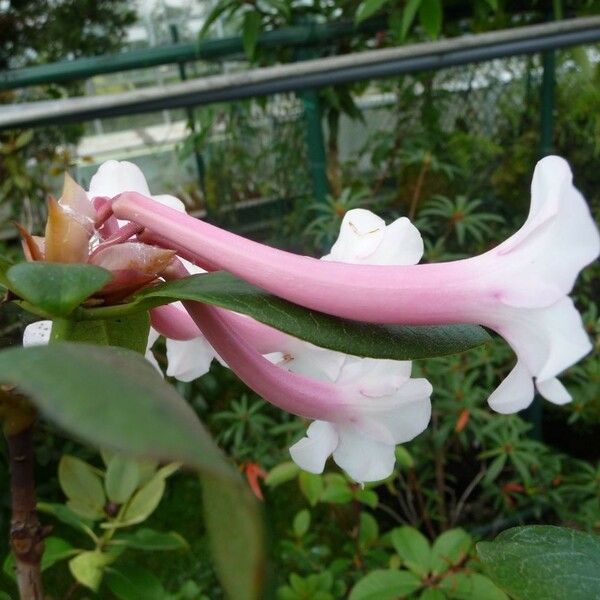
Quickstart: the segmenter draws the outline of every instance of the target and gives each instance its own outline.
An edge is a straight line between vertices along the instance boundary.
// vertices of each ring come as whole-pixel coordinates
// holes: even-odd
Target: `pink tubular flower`
[[[506,339],[517,355],[517,365],[489,399],[490,405],[500,412],[513,412],[528,406],[534,395],[533,378],[540,393],[553,402],[562,403],[571,398],[555,376],[584,356],[591,348],[579,315],[568,296],[579,272],[599,255],[600,239],[584,199],[572,184],[572,174],[565,160],[552,156],[540,161],[533,174],[531,211],[523,227],[502,244],[477,257],[448,263],[403,266],[352,264],[318,260],[281,251],[253,242],[151,202],[140,194],[126,193],[114,199],[113,208],[115,216],[143,225],[168,243],[185,248],[199,260],[228,271],[272,293],[307,307],[347,318],[371,322],[417,324],[478,323],[490,327]]]

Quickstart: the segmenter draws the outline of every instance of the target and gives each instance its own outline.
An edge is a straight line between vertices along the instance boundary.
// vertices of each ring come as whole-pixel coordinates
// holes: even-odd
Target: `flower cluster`
[[[186,215],[182,202],[170,196],[151,196],[142,173],[133,164],[111,161],[101,166],[86,193],[68,178],[60,201],[50,203],[45,242],[24,232],[25,251],[30,260],[89,262],[112,270],[114,279],[98,296],[106,302],[119,302],[132,291],[161,277],[170,278],[211,270],[225,270],[276,295],[306,307],[337,316],[374,323],[425,324],[476,323],[498,332],[512,346],[518,361],[509,375],[489,397],[490,407],[505,414],[528,407],[536,390],[549,401],[562,405],[571,398],[556,376],[589,352],[591,345],[569,294],[580,271],[599,255],[600,237],[584,199],[573,185],[569,164],[557,157],[548,157],[539,162],[533,175],[531,209],[525,224],[502,244],[479,256],[447,263],[419,264],[423,251],[422,237],[408,219],[401,218],[388,225],[371,212],[356,208],[345,215],[339,236],[328,255],[319,260],[278,250],[240,237]],[[425,429],[430,419],[432,386],[424,379],[411,378],[411,362],[362,358],[318,348],[241,315],[199,303],[188,301],[152,309],[149,349],[160,333],[167,338],[168,374],[187,382],[204,374],[215,356],[237,373],[242,380],[275,406],[312,420],[305,436],[290,448],[292,458],[306,471],[321,472],[329,455],[354,479],[361,482],[385,479],[393,470],[395,445],[410,440]],[[24,343],[43,343],[49,336],[49,324],[42,322],[27,329]]]

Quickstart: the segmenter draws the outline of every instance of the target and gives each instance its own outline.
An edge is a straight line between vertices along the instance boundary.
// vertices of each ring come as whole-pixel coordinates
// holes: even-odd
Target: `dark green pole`
[[[204,198],[205,196],[205,166],[203,158],[201,154],[198,150],[195,143],[196,125],[193,107],[188,107],[186,110],[188,125],[191,133],[194,137],[194,154],[199,186]],[[177,26],[174,23],[169,26],[172,40],[175,44],[179,42],[179,34]],[[187,80],[187,74],[185,62],[181,61],[178,64],[181,81]]]
[[[329,192],[329,184],[327,176],[327,158],[325,148],[325,139],[323,131],[323,117],[318,90],[307,90],[298,94],[303,103],[304,114],[305,136],[309,165],[309,170],[311,178],[314,198],[319,202],[324,202]],[[296,60],[307,60],[319,57],[319,52],[313,48],[300,48],[296,54]],[[311,31],[316,26],[313,22],[301,23]]]
[[[312,182],[313,192],[314,198],[319,202],[324,202],[329,192],[329,185],[327,177],[327,163],[322,122],[322,114],[318,92],[313,90],[309,90],[300,94],[303,104],[304,112],[305,135],[309,165],[309,170]]]

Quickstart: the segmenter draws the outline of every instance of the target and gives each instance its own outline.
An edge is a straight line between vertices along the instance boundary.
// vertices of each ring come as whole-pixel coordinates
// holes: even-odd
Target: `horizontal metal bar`
[[[163,46],[133,50],[115,54],[96,57],[89,57],[43,65],[38,65],[20,69],[0,71],[0,90],[14,89],[34,85],[53,83],[61,83],[88,78],[96,75],[198,60],[213,60],[236,55],[244,55],[242,38],[238,36],[218,39],[206,40],[195,43],[179,43]],[[386,27],[385,20],[379,18],[366,21],[357,28],[350,22],[342,22],[323,24],[318,23],[289,27],[263,33],[258,37],[257,46],[264,49],[282,47],[298,47],[325,43],[350,35],[373,32]]]
[[[251,70],[244,72],[197,79],[162,87],[146,88],[118,94],[79,98],[5,106],[0,117],[0,129],[15,127],[28,127],[79,121],[94,118],[109,117],[227,101],[276,93],[318,88],[330,85],[436,69],[558,48],[600,41],[600,17],[583,18],[474,35],[428,43],[370,51]]]

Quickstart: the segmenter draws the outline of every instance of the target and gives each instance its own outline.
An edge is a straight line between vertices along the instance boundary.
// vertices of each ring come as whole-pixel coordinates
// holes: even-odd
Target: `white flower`
[[[427,427],[431,412],[430,396],[433,389],[426,379],[410,379],[411,365],[409,361],[378,360],[356,357],[315,347],[311,344],[297,340],[284,354],[269,355],[270,359],[290,371],[316,379],[333,382],[349,395],[357,396],[360,400],[353,405],[352,417],[342,416],[337,422],[315,421],[307,428],[307,435],[290,448],[291,457],[302,469],[315,473],[321,473],[329,456],[356,481],[365,482],[384,479],[392,473],[395,461],[395,445],[412,440]],[[422,258],[423,242],[417,229],[405,218],[401,218],[386,226],[383,220],[369,211],[362,209],[355,209],[347,212],[341,226],[340,234],[330,253],[322,260],[364,264],[415,264]]]

